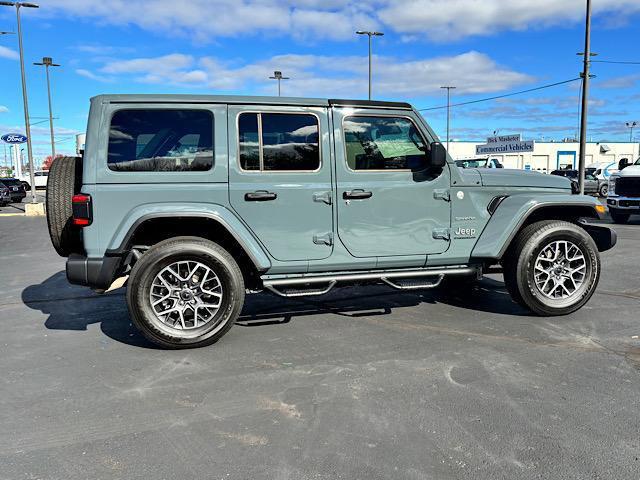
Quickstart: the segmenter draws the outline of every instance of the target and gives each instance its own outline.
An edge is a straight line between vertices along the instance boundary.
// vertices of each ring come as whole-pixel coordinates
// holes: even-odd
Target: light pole
[[[583,55],[583,71],[581,75],[583,82],[582,94],[581,111],[580,140],[579,165],[579,193],[584,194],[585,161],[586,157],[586,144],[588,116],[588,99],[590,78],[589,71],[591,62],[590,57],[598,54],[591,53],[591,0],[586,0],[585,44],[584,52],[578,53],[578,55]]]
[[[4,164],[7,165],[7,157],[6,144],[3,144],[4,150]],[[13,34],[15,32],[1,31],[0,32],[0,36],[3,35]]]
[[[383,36],[384,34],[383,32],[371,31],[356,31],[356,34],[361,35],[368,35],[368,99],[371,100],[372,96],[372,36]]]
[[[268,78],[277,80],[278,84],[278,95],[280,98],[281,94],[281,80],[287,80],[291,78],[289,77],[285,77],[283,76],[281,71],[274,71],[274,75]]]
[[[442,86],[441,89],[446,89],[447,91],[447,114],[446,135],[446,139],[447,151],[449,151],[450,131],[450,92],[452,89],[456,89],[458,87],[452,86]]]
[[[626,122],[626,127],[630,129],[630,143],[633,142],[633,129],[639,124],[635,121],[631,122]]]
[[[32,145],[28,107],[28,100],[24,62],[24,56],[22,36],[20,13],[20,8],[40,8],[37,4],[25,2],[16,2],[0,1],[0,6],[8,6],[16,8],[17,24],[17,29],[19,45],[19,52],[21,72],[22,85],[24,109],[25,123],[25,131],[27,138],[27,149],[30,173],[31,195],[31,199],[32,203],[37,203],[35,188],[35,181],[33,160],[32,151]]]
[[[52,110],[51,93],[50,84],[49,67],[58,67],[61,65],[53,63],[53,62],[51,57],[43,57],[42,62],[35,62],[34,65],[45,66],[46,73],[47,89],[48,96],[49,114],[50,131],[51,141],[52,159],[52,163],[55,159],[56,154],[55,151],[55,143],[54,136],[53,117]]]

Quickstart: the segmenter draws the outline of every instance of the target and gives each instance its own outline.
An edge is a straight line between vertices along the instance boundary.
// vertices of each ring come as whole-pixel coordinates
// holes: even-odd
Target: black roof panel
[[[328,101],[330,106],[344,106],[380,108],[410,109],[412,109],[412,107],[409,103],[403,102],[377,101],[373,100],[359,100],[337,99],[329,99]]]

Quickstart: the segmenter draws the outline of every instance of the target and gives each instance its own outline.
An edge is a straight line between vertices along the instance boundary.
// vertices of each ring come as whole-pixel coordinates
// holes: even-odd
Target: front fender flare
[[[167,203],[163,204],[143,205],[130,211],[110,240],[107,255],[119,255],[126,251],[129,240],[140,225],[149,219],[185,217],[192,218],[207,218],[218,222],[234,237],[249,256],[259,271],[267,271],[271,266],[271,262],[260,244],[245,224],[241,222],[235,214],[225,207],[214,204],[188,203]]]
[[[480,236],[472,251],[471,258],[501,259],[512,240],[530,216],[541,209],[549,207],[560,207],[564,208],[581,207],[592,214],[584,217],[600,218],[596,207],[601,205],[596,198],[582,195],[560,194],[547,194],[543,195],[515,195],[505,198],[496,209]]]

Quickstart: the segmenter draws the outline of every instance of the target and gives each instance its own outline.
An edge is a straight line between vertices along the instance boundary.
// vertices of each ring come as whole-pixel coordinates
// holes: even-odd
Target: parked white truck
[[[45,170],[34,171],[35,187],[37,189],[42,188],[46,188],[48,179],[49,172]],[[31,188],[31,179],[28,170],[17,177],[21,182],[24,186],[26,191],[29,191]]]
[[[631,215],[640,215],[640,157],[634,164],[630,165],[626,159],[622,159],[618,167],[618,172],[613,173],[609,179],[609,186],[607,200],[607,204],[612,218],[615,223],[626,223]]]

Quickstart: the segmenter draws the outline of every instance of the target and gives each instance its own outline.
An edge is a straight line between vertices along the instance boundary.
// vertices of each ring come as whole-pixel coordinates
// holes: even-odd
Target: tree
[[[49,170],[53,161],[53,159],[51,155],[50,155],[46,157],[42,164],[42,170]],[[63,157],[65,155],[56,155],[56,159]]]

